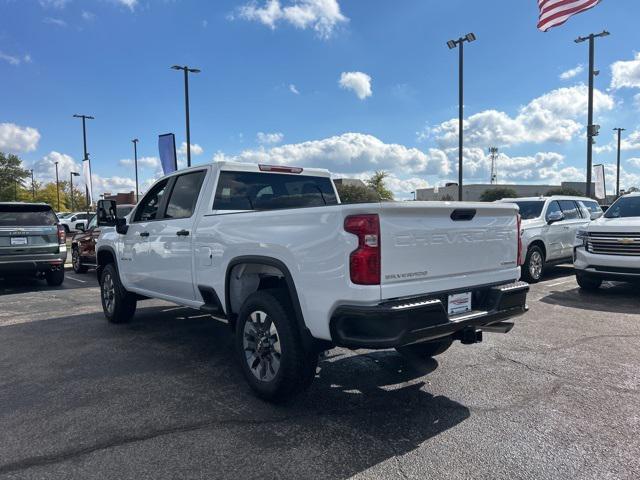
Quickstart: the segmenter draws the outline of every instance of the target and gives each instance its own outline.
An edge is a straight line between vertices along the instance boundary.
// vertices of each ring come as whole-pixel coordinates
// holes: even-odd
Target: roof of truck
[[[508,203],[518,201],[535,201],[558,200],[576,200],[597,201],[586,197],[578,196],[556,195],[546,196],[525,197],[509,198],[505,198],[498,201]]]
[[[299,167],[295,165],[281,164],[274,163],[268,164],[248,163],[223,160],[225,161],[217,161],[207,164],[197,165],[174,172],[178,174],[198,169],[204,166],[211,166],[226,171],[243,171],[250,172],[273,173],[280,173],[296,175],[298,174],[325,177],[330,177],[331,175],[329,171],[325,169],[315,168]],[[299,168],[303,170],[299,172],[287,172],[277,171],[271,172],[263,170],[259,167],[292,168]]]

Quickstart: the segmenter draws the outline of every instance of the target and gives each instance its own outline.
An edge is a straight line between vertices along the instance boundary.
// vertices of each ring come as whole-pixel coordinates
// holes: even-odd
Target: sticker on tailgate
[[[448,296],[448,315],[454,315],[464,313],[471,311],[471,304],[472,296],[471,292],[463,292],[465,293],[452,294]]]

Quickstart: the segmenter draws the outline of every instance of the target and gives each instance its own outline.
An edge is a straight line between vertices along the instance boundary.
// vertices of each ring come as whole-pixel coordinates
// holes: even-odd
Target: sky
[[[640,186],[640,39],[637,34],[640,3],[636,0],[603,0],[598,6],[545,33],[537,31],[537,0],[254,0],[0,0],[0,151],[16,153],[41,182],[55,179],[54,161],[59,161],[61,179],[66,179],[70,170],[82,171],[82,128],[74,113],[95,116],[87,125],[95,197],[102,192],[132,191],[134,183],[132,139],[137,137],[142,191],[161,175],[158,158],[158,134],[174,132],[179,149],[180,165],[185,163],[184,89],[182,73],[168,68],[176,63],[202,69],[190,77],[192,162],[199,164],[223,159],[327,168],[338,177],[364,178],[380,168],[390,172],[388,184],[398,198],[410,198],[413,190],[457,180],[458,56],[445,43],[473,31],[478,40],[465,46],[465,183],[489,183],[490,173],[489,147],[499,147],[498,182],[556,184],[562,181],[584,181],[586,169],[586,126],[588,43],[574,44],[574,38],[607,29],[612,35],[596,41],[595,121],[602,129],[595,146],[594,163],[606,164],[608,191],[615,186],[616,145],[612,128],[623,127],[621,187]]]

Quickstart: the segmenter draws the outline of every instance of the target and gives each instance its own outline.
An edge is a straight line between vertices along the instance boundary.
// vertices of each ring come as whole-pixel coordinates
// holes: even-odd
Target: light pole
[[[58,161],[55,162],[56,178],[56,182],[57,202],[57,211],[60,212],[60,199],[59,182]]]
[[[593,108],[594,86],[594,77],[600,72],[596,72],[594,67],[595,51],[595,38],[608,36],[611,33],[604,31],[598,34],[591,34],[586,37],[578,37],[574,43],[580,43],[589,40],[589,75],[588,98],[588,114],[587,137],[587,167],[586,190],[586,196],[590,198],[592,195],[591,189],[593,150],[594,137],[598,135],[599,125],[593,125]]]
[[[194,68],[190,68],[186,66],[173,65],[171,68],[175,70],[183,70],[184,74],[185,98],[186,129],[187,162],[187,166],[190,167],[191,165],[190,138],[190,125],[189,102],[188,77],[188,73],[200,73],[201,70]]]
[[[73,117],[82,119],[83,137],[83,151],[84,153],[83,162],[89,160],[89,154],[87,151],[86,126],[86,119],[92,120],[96,118],[89,115],[82,115],[74,114]],[[85,190],[87,207],[87,213],[89,213],[89,207],[90,203],[88,186],[85,186]],[[91,172],[90,165],[89,163],[88,174],[89,178],[87,180],[91,183]]]
[[[471,42],[475,41],[477,37],[474,33],[470,33],[456,40],[451,40],[446,43],[450,50],[458,47],[459,51],[459,163],[458,168],[459,172],[458,179],[458,200],[463,201],[463,116],[464,112],[463,105],[463,92],[464,56],[464,42]]]
[[[74,171],[70,172],[70,196],[71,208],[71,212],[74,212],[74,198],[73,181],[73,177],[75,176],[79,176],[81,175],[77,172],[72,172]]]
[[[137,152],[137,143],[140,141],[136,138],[135,137],[132,141],[132,142],[134,146],[134,155],[135,177],[135,183],[136,205],[138,201],[139,200],[138,187],[138,173]]]
[[[623,128],[615,128],[612,130],[617,131],[617,168],[616,191],[616,197],[620,197],[620,181],[621,159],[621,132],[627,130]]]
[[[34,171],[32,168],[30,171],[31,175],[32,185],[32,199],[35,203],[35,188],[34,175]]]

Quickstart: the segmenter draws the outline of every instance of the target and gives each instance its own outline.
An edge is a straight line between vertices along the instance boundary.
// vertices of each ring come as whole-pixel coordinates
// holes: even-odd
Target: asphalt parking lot
[[[640,290],[614,283],[594,294],[580,293],[570,267],[557,267],[543,283],[533,286],[529,298],[530,311],[508,335],[486,334],[483,343],[466,347],[458,343],[438,359],[411,366],[393,351],[331,351],[309,392],[287,406],[271,406],[252,396],[235,361],[228,326],[196,311],[154,301],[143,301],[132,324],[111,326],[103,318],[94,274],[68,274],[62,288],[50,289],[43,282],[0,280],[0,479],[29,479],[308,478],[408,478],[567,479],[640,478]]]

